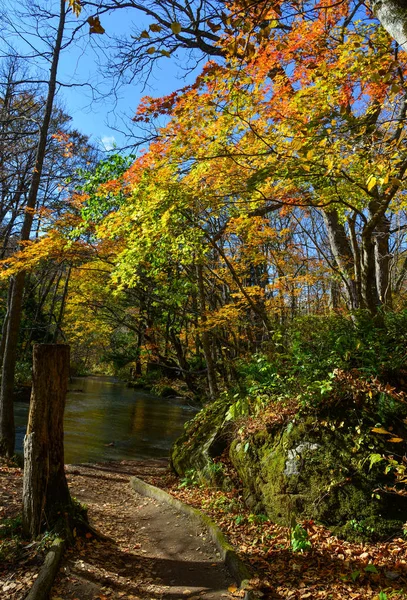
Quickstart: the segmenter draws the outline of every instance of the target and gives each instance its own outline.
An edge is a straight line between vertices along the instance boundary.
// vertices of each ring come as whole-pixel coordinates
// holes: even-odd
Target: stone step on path
[[[234,597],[227,589],[235,584],[207,533],[194,524],[183,514],[172,507],[153,499],[142,496],[132,490],[129,484],[130,476],[142,477],[149,473],[159,473],[164,466],[150,462],[101,465],[84,465],[69,467],[67,475],[72,495],[88,505],[89,519],[93,526],[111,539],[102,542],[91,538],[78,541],[75,547],[67,551],[51,593],[51,599],[74,600],[119,600],[168,600],[223,600]]]

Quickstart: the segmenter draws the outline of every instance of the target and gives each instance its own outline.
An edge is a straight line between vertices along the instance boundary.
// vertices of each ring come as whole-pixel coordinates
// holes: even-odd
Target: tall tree
[[[22,270],[15,275],[9,306],[6,335],[3,357],[1,386],[0,391],[0,453],[7,456],[12,456],[14,452],[15,431],[13,409],[13,400],[14,380],[17,352],[17,345],[21,316],[23,295],[25,279],[25,272]],[[34,214],[37,204],[38,194],[41,182],[47,139],[52,115],[57,83],[57,71],[63,42],[63,38],[67,8],[65,0],[60,0],[56,31],[52,44],[50,69],[45,107],[40,126],[34,164],[27,199],[24,219],[20,234],[20,240],[22,244],[30,238]]]

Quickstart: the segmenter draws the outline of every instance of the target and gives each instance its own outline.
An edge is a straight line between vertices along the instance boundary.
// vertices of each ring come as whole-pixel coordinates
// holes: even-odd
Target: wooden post
[[[23,528],[26,535],[36,538],[44,525],[51,526],[57,518],[58,513],[69,507],[71,503],[69,491],[64,470],[63,419],[69,372],[69,346],[60,344],[36,344],[33,350],[33,382],[27,431],[24,441],[23,513]]]

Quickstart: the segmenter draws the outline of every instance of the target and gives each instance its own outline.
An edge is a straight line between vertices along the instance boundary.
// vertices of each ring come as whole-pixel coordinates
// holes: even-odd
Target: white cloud
[[[105,136],[101,138],[101,142],[105,150],[108,151],[112,150],[116,145],[116,141],[114,136]]]

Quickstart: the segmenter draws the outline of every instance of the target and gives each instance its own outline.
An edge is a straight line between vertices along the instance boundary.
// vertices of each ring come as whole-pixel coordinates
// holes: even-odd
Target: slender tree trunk
[[[49,279],[45,286],[43,286],[41,292],[34,319],[34,326],[38,322],[39,319],[46,300],[57,275],[56,270],[53,275]],[[25,352],[27,356],[32,352],[31,343],[34,331],[34,327],[32,326],[26,344],[26,348]]]
[[[329,211],[324,211],[323,215],[327,231],[332,253],[340,270],[341,275],[345,286],[348,306],[351,311],[359,308],[358,296],[354,270],[354,258],[350,244],[348,240],[344,226],[339,220],[338,211],[333,210]]]
[[[341,295],[340,285],[336,278],[332,278],[330,284],[330,308],[334,311],[338,311],[340,307]]]
[[[390,277],[390,273],[392,257],[389,246],[390,230],[390,221],[384,214],[375,230],[375,256],[376,278],[377,288],[380,300],[384,307],[388,309],[392,309],[392,293]]]
[[[4,353],[6,344],[6,340],[8,324],[8,317],[10,309],[11,300],[14,281],[14,279],[10,278],[9,282],[7,300],[6,309],[6,313],[3,321],[0,345],[0,370],[1,370],[3,362]]]
[[[356,230],[356,217],[354,214],[348,221],[350,237],[350,244],[354,260],[354,274],[356,285],[356,290],[358,305],[362,307],[363,303],[361,289],[361,259],[360,250],[357,237]]]
[[[232,264],[224,251],[210,236],[206,234],[207,239],[222,258],[229,270],[233,279],[250,307],[263,324],[268,333],[272,333],[272,326],[266,311],[263,300],[256,302],[251,298]]]
[[[56,343],[58,338],[58,334],[62,331],[62,323],[68,291],[71,272],[71,267],[69,267],[68,270],[65,281],[64,286],[63,292],[61,300],[59,314],[56,323],[56,327],[53,338],[52,343]],[[64,336],[62,332],[62,337],[64,340]]]
[[[135,375],[137,376],[141,376],[142,374],[141,353],[141,348],[144,342],[144,332],[145,328],[144,324],[139,327],[137,335],[137,351],[136,362]]]
[[[57,303],[57,296],[60,282],[62,278],[62,272],[59,272],[56,280],[54,288],[50,305],[48,323],[47,331],[45,337],[43,341],[46,342],[53,342],[53,335],[51,332],[53,321],[55,308]]]
[[[37,344],[33,350],[33,385],[27,431],[24,441],[23,517],[23,527],[25,534],[35,538],[40,532],[44,524],[50,527],[70,504],[70,496],[64,470],[63,419],[69,374],[69,345]]]
[[[366,229],[362,234],[361,253],[361,289],[364,305],[374,317],[375,316],[381,303],[379,297],[376,281],[375,243],[369,230]]]
[[[403,286],[404,281],[406,277],[407,271],[407,257],[406,257],[403,262],[398,274],[396,282],[394,288],[394,292],[395,294],[399,294]]]
[[[189,365],[185,357],[184,349],[178,336],[172,329],[169,333],[173,345],[176,352],[179,365],[182,371],[182,375],[186,383],[189,390],[194,392],[195,388]]]
[[[16,275],[12,294],[7,331],[6,344],[3,361],[0,394],[0,454],[10,456],[14,453],[15,433],[13,406],[14,381],[17,353],[17,347],[22,311],[22,301],[25,279],[25,274],[24,270]],[[35,163],[31,181],[20,239],[24,241],[29,240],[41,180],[48,133],[51,119],[56,88],[57,69],[61,50],[66,13],[66,5],[65,0],[60,0],[60,12],[58,28],[53,53],[48,86],[48,91],[43,120],[41,125]]]
[[[11,296],[10,307],[8,314],[7,331],[3,358],[1,387],[0,392],[0,453],[9,457],[14,455],[15,435],[14,410],[14,382],[15,368],[17,356],[17,347],[21,317],[21,311],[24,286],[24,273],[19,272],[15,277]]]
[[[201,340],[203,352],[207,368],[207,374],[209,390],[209,394],[212,401],[215,399],[218,393],[216,373],[211,350],[211,337],[208,331],[204,329],[201,334]],[[200,311],[201,321],[204,326],[207,319],[205,313],[206,308],[205,304],[205,293],[203,279],[203,269],[201,263],[196,266],[197,272],[197,277],[199,296]]]

